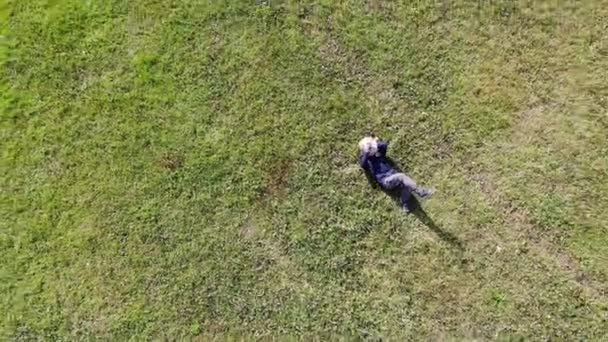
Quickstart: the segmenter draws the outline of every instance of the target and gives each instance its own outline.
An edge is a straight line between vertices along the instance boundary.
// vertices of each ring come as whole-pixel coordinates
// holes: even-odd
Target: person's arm
[[[363,170],[369,184],[370,184],[375,188],[379,187],[378,186],[375,180],[370,167],[369,160],[368,161],[369,156],[367,154],[363,153],[359,155],[359,161],[360,165]]]
[[[384,156],[385,155],[386,155],[389,142],[379,141],[377,143],[378,153]]]
[[[360,165],[363,170],[368,171],[369,166],[368,165],[368,155],[365,153],[361,153],[359,156],[359,161]]]

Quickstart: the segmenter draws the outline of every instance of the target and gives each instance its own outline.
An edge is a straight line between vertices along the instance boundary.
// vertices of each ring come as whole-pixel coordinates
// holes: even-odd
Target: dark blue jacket
[[[363,153],[359,155],[360,166],[373,177],[376,182],[381,183],[383,179],[398,172],[394,168],[392,163],[386,158],[386,155],[388,144],[387,142],[379,141],[378,144],[378,153],[375,155],[368,155]]]

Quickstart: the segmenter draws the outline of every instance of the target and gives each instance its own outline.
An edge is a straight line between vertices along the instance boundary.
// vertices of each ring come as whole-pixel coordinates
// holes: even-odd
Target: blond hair
[[[377,143],[377,138],[371,137],[364,137],[364,138],[360,140],[358,145],[361,153],[369,155],[374,155],[376,154],[378,150]]]

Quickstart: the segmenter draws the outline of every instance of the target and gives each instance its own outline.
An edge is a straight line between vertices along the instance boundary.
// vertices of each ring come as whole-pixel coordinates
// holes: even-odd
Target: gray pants
[[[402,205],[406,208],[410,209],[409,206],[411,195],[413,193],[423,198],[428,196],[432,194],[433,190],[428,188],[418,187],[415,181],[406,175],[402,173],[396,173],[384,178],[380,181],[380,185],[384,188],[388,190],[400,190],[400,200]]]

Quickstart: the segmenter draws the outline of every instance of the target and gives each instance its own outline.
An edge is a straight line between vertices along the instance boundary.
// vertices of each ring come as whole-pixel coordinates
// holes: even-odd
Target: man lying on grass
[[[408,214],[412,212],[413,208],[410,200],[413,193],[423,198],[429,197],[434,193],[434,189],[428,188],[418,187],[415,181],[403,173],[399,172],[391,161],[386,156],[388,143],[380,140],[376,137],[372,136],[363,138],[359,143],[360,154],[359,157],[360,164],[366,174],[385,190],[392,192],[398,192],[402,207]]]

